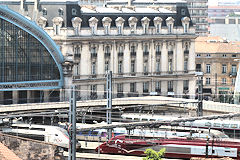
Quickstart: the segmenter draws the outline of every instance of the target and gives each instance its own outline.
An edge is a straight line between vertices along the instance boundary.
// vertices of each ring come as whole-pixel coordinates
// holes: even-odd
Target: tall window
[[[96,74],[96,62],[92,62],[91,70],[91,74],[94,75]]]
[[[188,31],[188,24],[184,24],[184,33],[187,33]]]
[[[136,92],[136,83],[130,83],[130,92]]]
[[[168,27],[168,33],[172,33],[172,30],[173,24],[169,24]]]
[[[109,26],[107,25],[105,26],[104,27],[104,32],[107,36],[109,33]]]
[[[189,90],[189,81],[188,80],[184,80],[183,83],[183,90],[185,91]]]
[[[91,85],[90,88],[91,86],[91,90],[90,97],[92,99],[96,99],[97,97],[97,85]]]
[[[210,73],[211,71],[211,65],[210,64],[206,64],[206,73]]]
[[[122,73],[122,62],[121,59],[118,63],[118,73]]]
[[[131,72],[135,72],[135,60],[132,60],[131,63]]]
[[[168,81],[168,92],[173,92],[173,81]]]
[[[222,67],[222,73],[226,73],[227,72],[227,68],[226,64],[223,64]]]
[[[233,73],[237,73],[237,66],[236,65],[232,65],[231,72]]]
[[[232,85],[235,85],[236,79],[234,77],[232,80]]]
[[[122,34],[122,26],[117,26],[119,36],[120,35]]]
[[[105,72],[109,70],[109,61],[107,61],[109,60],[105,61]]]
[[[160,72],[160,59],[157,59],[156,64],[156,72]]]
[[[211,78],[206,78],[206,85],[210,85],[211,83]]]
[[[172,59],[170,58],[168,62],[168,71],[171,73],[173,71],[172,64]]]
[[[149,92],[149,82],[143,82],[143,91],[144,93]]]
[[[160,55],[161,53],[161,46],[160,45],[156,45],[156,55]]]
[[[74,49],[74,58],[80,58],[80,47],[78,46],[77,45]]]
[[[158,80],[155,84],[155,91],[160,93],[161,91],[161,82],[159,81]]]
[[[145,74],[146,73],[148,72],[148,60],[144,60],[143,70]]]
[[[123,84],[122,83],[118,83],[117,86],[117,97],[119,98],[123,97]]]
[[[184,60],[184,72],[187,72],[188,70],[188,59],[186,57]]]
[[[226,84],[226,78],[222,78],[222,84]]]
[[[156,26],[156,30],[157,34],[161,33],[161,24],[157,24]]]
[[[91,26],[91,34],[94,35],[95,35],[95,26]]]

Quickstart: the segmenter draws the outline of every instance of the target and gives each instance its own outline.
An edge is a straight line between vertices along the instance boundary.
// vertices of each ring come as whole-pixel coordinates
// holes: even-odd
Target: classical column
[[[130,48],[129,43],[125,43],[124,45],[124,49],[123,64],[123,68],[124,74],[129,73],[130,73],[130,66],[131,60],[129,46]]]
[[[168,66],[167,68],[168,64],[168,56],[167,43],[165,40],[162,44],[161,59],[161,63],[160,61],[161,67],[161,72],[167,72],[168,70]]]
[[[192,41],[191,42],[189,51],[188,62],[188,70],[193,73],[194,71],[195,73],[195,40],[194,40]]]
[[[50,97],[49,96],[49,90],[44,90],[44,102],[49,102]]]
[[[161,91],[163,95],[167,95],[168,93],[168,81],[164,80],[162,80],[161,83]]]
[[[118,69],[118,57],[117,48],[115,40],[114,41],[112,46],[111,59],[111,70],[113,71],[113,75],[115,73],[117,73]]]
[[[195,99],[195,95],[196,85],[196,78],[192,78],[194,79],[190,79],[189,82],[189,91],[190,99]]]
[[[174,57],[175,61],[174,66],[176,67],[175,70],[176,71],[183,71],[184,69],[184,56],[182,44],[182,40],[178,40],[180,39],[176,40],[176,46],[175,44],[176,48],[175,46],[176,49],[174,53],[176,53]]]
[[[18,102],[19,97],[18,93],[20,92],[17,91],[12,91],[12,100],[13,104],[17,104]]]
[[[105,73],[105,69],[104,71],[105,67],[104,69],[105,66],[105,62],[104,55],[103,47],[105,47],[103,43],[99,43],[98,47],[97,56],[97,74],[104,75]]]
[[[81,67],[81,75],[90,75],[91,73],[91,58],[90,60],[91,56],[90,51],[89,52],[90,47],[88,43],[84,43],[82,47],[84,48],[82,48],[81,61],[80,63]]]

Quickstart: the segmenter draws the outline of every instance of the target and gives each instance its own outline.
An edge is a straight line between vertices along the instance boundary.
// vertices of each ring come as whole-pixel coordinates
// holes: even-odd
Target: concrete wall
[[[10,149],[11,150],[19,157],[24,160],[64,160],[63,155],[61,155],[58,151],[58,147],[55,145],[38,141],[25,138],[18,137],[4,134],[0,133],[0,142]]]

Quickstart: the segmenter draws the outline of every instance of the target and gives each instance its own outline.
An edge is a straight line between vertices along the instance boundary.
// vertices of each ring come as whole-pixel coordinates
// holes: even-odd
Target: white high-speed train
[[[29,138],[46,142],[54,144],[63,148],[69,148],[69,137],[68,133],[65,129],[55,126],[41,125],[31,124],[23,124],[19,123],[21,124],[13,124],[9,127],[4,127],[2,128],[2,132],[8,134]],[[78,141],[75,148],[80,149],[81,147],[81,145]]]

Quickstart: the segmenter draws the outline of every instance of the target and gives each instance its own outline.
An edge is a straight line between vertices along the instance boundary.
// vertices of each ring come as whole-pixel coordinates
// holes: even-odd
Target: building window
[[[237,73],[237,66],[236,65],[232,65],[231,70],[232,73]]]
[[[225,57],[223,58],[227,57],[226,54],[223,54],[222,57]]]
[[[144,93],[148,93],[149,91],[149,82],[143,82],[143,91]]]
[[[173,81],[168,81],[168,92],[173,92]]]
[[[109,70],[109,61],[105,61],[105,72]]]
[[[117,26],[118,31],[118,35],[121,35],[122,33],[122,26]]]
[[[196,57],[201,57],[201,54],[197,54]]]
[[[106,46],[105,49],[105,58],[108,57],[112,56],[111,55],[110,50],[110,46]]]
[[[104,27],[104,31],[105,35],[108,35],[109,33],[109,26],[107,25],[105,26]]]
[[[136,48],[135,50],[136,47],[135,46],[131,46],[130,51],[131,56],[136,56]]]
[[[136,83],[130,83],[130,92],[136,92]]]
[[[222,84],[226,84],[226,78],[222,78]]]
[[[58,9],[59,16],[63,16],[64,12],[63,14],[63,9],[61,8]]]
[[[197,72],[201,72],[201,64],[196,64],[196,70]]]
[[[211,65],[210,64],[206,64],[206,73],[211,73]]]
[[[168,27],[168,33],[172,33],[173,24],[169,24]]]
[[[94,35],[95,35],[95,26],[91,26],[91,34]]]
[[[188,31],[188,24],[184,24],[184,33],[187,33]]]
[[[227,68],[226,64],[223,64],[222,67],[222,73],[226,73],[227,72]]]
[[[91,69],[91,74],[94,75],[96,74],[96,62],[92,62]]]
[[[45,8],[43,8],[42,13],[43,11],[43,15],[47,15],[47,9]]]
[[[161,33],[161,24],[157,24],[156,27],[156,33],[159,34]]]
[[[238,56],[235,54],[233,54],[232,57],[235,58]]]
[[[188,70],[188,59],[186,57],[184,60],[184,72],[187,72]]]
[[[236,79],[234,77],[232,80],[232,85],[235,85]]]
[[[118,64],[118,73],[122,73],[122,61],[119,61]]]
[[[72,8],[72,15],[75,16],[77,15],[77,10],[74,8]]]
[[[75,76],[80,75],[80,63],[79,63],[75,65],[74,66],[74,74]]]
[[[161,53],[161,46],[160,45],[156,45],[156,55],[160,55]]]
[[[168,61],[168,70],[171,74],[173,72],[172,63],[172,59],[171,57]]]
[[[206,85],[210,85],[211,83],[211,78],[206,78]]]
[[[97,56],[96,47],[91,47],[91,58],[96,58]]]
[[[132,73],[135,72],[135,60],[132,60],[131,63],[131,71]]]
[[[189,80],[184,80],[183,83],[183,89],[184,91],[188,91],[189,89]]]
[[[143,68],[144,74],[147,74],[148,72],[148,60],[144,60]]]
[[[207,54],[206,57],[210,58],[211,56],[211,54]]]
[[[156,72],[160,72],[160,59],[157,59],[156,64]]]
[[[159,81],[155,83],[155,91],[159,93],[161,92],[161,81]]]
[[[74,49],[74,58],[80,58],[81,56],[80,51],[80,47],[78,46],[77,45]]]
[[[122,83],[118,83],[117,86],[117,97],[119,98],[123,97],[123,84]]]
[[[90,88],[91,86],[91,90],[90,97],[92,99],[97,99],[97,85],[91,85]]]

